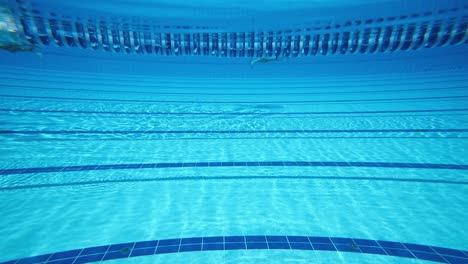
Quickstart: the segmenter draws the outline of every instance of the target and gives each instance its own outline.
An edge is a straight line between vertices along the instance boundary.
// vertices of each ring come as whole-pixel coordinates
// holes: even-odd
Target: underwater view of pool
[[[44,264],[125,263],[468,263],[468,2],[462,0],[444,1],[357,0],[347,1],[204,1],[94,0],[70,1],[2,0],[0,6],[0,264],[40,263]]]

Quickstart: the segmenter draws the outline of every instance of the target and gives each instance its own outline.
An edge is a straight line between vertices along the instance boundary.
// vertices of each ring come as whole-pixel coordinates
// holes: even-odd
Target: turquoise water
[[[283,55],[286,59],[252,65],[251,60],[270,56],[223,57],[222,53],[205,56],[106,51],[101,41],[98,48],[37,43],[41,54],[0,52],[0,262],[71,250],[122,243],[179,238],[230,236],[301,236],[363,239],[427,245],[441,254],[444,263],[467,263],[468,238],[467,220],[468,174],[468,77],[466,25],[460,24],[465,33],[457,44],[367,54]],[[408,14],[408,10],[420,13],[459,6],[458,15],[466,20],[466,2],[455,1],[446,7],[434,0],[423,7],[420,2],[402,4],[398,1],[352,1],[344,5],[334,2],[297,2],[286,11],[282,0],[269,5],[230,1],[224,6],[207,1],[201,2],[197,12],[190,3],[172,4],[161,0],[157,4],[141,0],[125,15],[151,18],[151,9],[162,13],[155,20],[165,17],[163,25],[185,22],[192,26],[205,24],[222,31],[225,27],[237,30],[258,28],[258,18],[269,18],[262,26],[275,28],[275,15],[282,14],[281,27],[311,22],[301,12],[328,11],[316,21],[338,20],[343,8],[356,8],[361,19]],[[430,263],[412,251],[410,258],[391,254],[364,254],[364,246],[356,252],[336,251],[312,250],[219,250],[150,255],[105,261],[119,263]],[[100,14],[104,17],[124,16],[129,1],[118,1],[111,10],[107,1],[82,1],[71,5],[51,0],[48,4],[31,2],[32,8],[44,13],[62,11],[65,21],[75,7],[81,20]],[[456,249],[461,258],[451,258],[437,251],[436,247]],[[226,13],[246,24],[231,24],[217,16]],[[60,263],[78,263],[72,258]],[[387,9],[374,9],[378,4]]]

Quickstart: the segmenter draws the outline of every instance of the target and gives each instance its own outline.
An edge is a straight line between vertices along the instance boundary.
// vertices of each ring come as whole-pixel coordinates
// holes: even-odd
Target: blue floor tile
[[[52,260],[63,259],[68,258],[72,258],[78,256],[82,250],[80,249],[78,250],[73,250],[61,252],[54,253],[49,259],[49,261]]]
[[[448,263],[453,264],[467,264],[468,262],[468,258],[462,258],[450,256],[443,256],[443,258],[447,260]]]
[[[19,264],[29,264],[45,262],[46,261],[50,258],[51,254],[45,254],[47,255],[43,255],[31,257],[21,259],[16,263]]]
[[[197,162],[196,165],[196,167],[209,167],[209,162]]]
[[[137,169],[141,168],[141,164],[127,164],[126,170],[127,169]]]
[[[445,262],[445,261],[441,256],[437,254],[433,254],[425,252],[416,251],[412,251],[412,252],[418,259],[431,261],[440,262]]]
[[[80,166],[78,169],[82,171],[83,170],[93,170],[98,166],[89,165],[85,165],[87,166]]]
[[[203,239],[201,238],[203,237],[194,237],[190,238],[185,238],[181,240],[181,244],[201,244]]]
[[[156,247],[157,246],[159,241],[158,240],[155,240],[151,241],[144,241],[135,243],[134,249],[135,247],[135,249],[139,248],[143,248]]]
[[[188,163],[184,163],[183,166],[186,167],[196,167],[197,163],[191,162],[186,162]]]
[[[160,240],[158,246],[158,247],[161,246],[171,246],[178,245],[176,246],[180,245],[181,241],[181,239],[166,239],[164,240]]]
[[[16,260],[10,260],[12,261],[1,262],[1,264],[14,264],[18,261]]]
[[[109,249],[107,250],[110,252],[115,251],[126,250],[130,249],[130,251],[133,247],[134,243],[120,243],[122,244],[117,244],[111,245]]]
[[[202,247],[202,244],[184,244],[180,246],[179,252],[183,252],[196,251],[201,251]]]
[[[163,247],[158,246],[158,248],[156,250],[156,254],[173,253],[177,253],[179,250],[179,246],[161,246]]]
[[[125,169],[130,165],[126,164],[116,164],[112,166],[114,167],[112,168],[117,169]]]
[[[220,243],[218,244],[203,244],[202,249],[203,251],[218,250],[224,250],[224,244]]]
[[[73,264],[75,260],[75,257],[71,258],[61,259],[49,261],[48,260],[47,264]]]
[[[329,251],[336,251],[336,249],[333,244],[327,244],[317,243],[313,243],[312,245],[314,249],[314,250]]]
[[[130,251],[115,251],[113,252],[108,252],[104,255],[103,260],[117,259],[120,258],[126,258],[130,255]]]
[[[75,264],[79,264],[92,262],[96,262],[101,261],[104,256],[104,254],[102,253],[98,254],[91,255],[81,256],[77,258],[76,259],[74,263]]]
[[[402,257],[415,258],[411,252],[407,250],[401,249],[388,248],[384,248],[384,250],[389,254],[387,255]]]
[[[248,249],[268,249],[268,246],[266,242],[248,242],[247,244],[246,242],[247,248]]]
[[[287,237],[285,236],[266,236],[267,241],[270,242],[288,242]]]
[[[329,243],[331,244],[332,242],[329,237],[308,237],[311,243]]]
[[[289,236],[287,237],[289,241],[290,242],[307,243],[309,243],[309,241],[307,237],[303,236]]]
[[[353,239],[356,244],[362,246],[360,245],[364,246],[368,246],[379,247],[381,246],[377,243],[378,242],[374,240],[360,239]]]
[[[362,251],[360,252],[372,254],[387,255],[387,254],[382,248],[378,247],[363,246],[359,246],[359,249]]]
[[[246,249],[246,247],[245,243],[225,243],[225,250],[233,250],[242,249]]]
[[[109,247],[110,246],[99,246],[97,247],[92,247],[83,249],[83,250],[80,254],[80,256],[89,255],[100,253],[105,253]]]
[[[241,243],[245,242],[245,238],[242,236],[228,236],[224,238],[225,243],[238,242],[243,242]]]
[[[347,252],[360,252],[359,248],[357,246],[353,247],[352,245],[346,244],[335,244],[335,246],[338,251]]]
[[[148,255],[153,255],[155,253],[156,249],[156,248],[151,247],[149,248],[141,248],[132,250],[132,251],[130,256],[132,257]]]
[[[334,244],[352,244],[355,242],[350,238],[333,237],[330,238]]]
[[[2,171],[2,174],[14,174],[23,172],[27,172],[27,169],[10,169]],[[34,170],[38,169],[40,168],[34,168]],[[41,172],[41,170],[40,170],[36,172]]]
[[[291,242],[290,245],[291,249],[302,250],[313,250],[312,245],[309,243],[303,243]]]
[[[224,243],[224,237],[203,237],[203,243]]]
[[[283,162],[270,162],[271,166],[283,166]]]
[[[271,244],[269,241],[268,245],[270,249],[290,249],[289,243],[282,243],[280,242],[278,243],[274,242],[276,243],[271,242]]]
[[[437,247],[432,247],[434,250],[440,254],[445,255],[460,257],[467,257],[462,251],[453,249]]]
[[[25,170],[24,171],[24,172],[31,173],[43,172],[42,171],[44,170],[41,168],[29,168]]]
[[[156,164],[156,168],[166,168],[170,167],[170,164],[161,163],[157,163],[159,164]]]
[[[403,244],[398,242],[384,241],[377,241],[382,247],[387,248],[402,249],[406,249],[403,245]]]
[[[425,252],[431,253],[435,253],[435,251],[430,247],[425,245],[413,244],[407,243],[403,243],[408,249],[413,251],[413,250]]]
[[[142,168],[156,168],[157,165],[155,164],[149,163],[151,164],[143,164],[139,167]]]
[[[246,237],[246,242],[266,242],[266,237],[264,236],[246,236],[245,239]]]

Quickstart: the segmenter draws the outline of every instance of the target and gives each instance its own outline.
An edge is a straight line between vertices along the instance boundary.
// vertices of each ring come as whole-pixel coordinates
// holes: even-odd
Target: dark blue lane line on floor
[[[20,73],[12,73],[1,76],[1,81],[0,86],[26,88],[24,87],[47,88],[41,86],[11,85],[18,82],[4,81],[9,80],[22,81],[38,83],[57,83],[63,85],[89,85],[94,86],[99,85],[113,87],[161,88],[169,88],[178,89],[182,88],[189,89],[201,86],[205,89],[214,90],[224,87],[224,83],[215,83],[211,80],[203,81],[182,83],[178,81],[158,80],[159,79],[144,82],[126,79],[120,80],[100,78],[85,78],[78,81],[63,77],[59,79],[55,76],[39,75],[43,79],[18,77],[17,74],[28,75],[22,72]],[[260,82],[251,81],[247,82],[229,82],[229,85],[238,85],[245,89],[254,89],[263,86],[271,87],[271,85],[276,85],[275,88],[282,88],[277,85],[294,89],[301,88],[308,88],[313,87],[314,89],[321,88],[326,89],[343,88],[347,88],[358,85],[359,87],[412,86],[425,85],[429,84],[432,85],[440,83],[445,85],[453,83],[467,83],[466,76],[451,76],[451,78],[443,79],[438,78],[431,80],[419,78],[403,79],[407,82],[400,82],[403,80],[398,78],[387,80],[383,79],[375,80],[345,80],[334,84],[329,81],[318,82],[315,80],[307,81],[284,82],[284,79],[275,82],[273,81],[269,83],[263,80]],[[119,92],[143,93],[158,94],[157,92],[115,90]],[[110,90],[88,89],[70,89],[73,90],[90,91],[103,92],[107,92]],[[383,91],[400,91],[398,90],[380,90]],[[374,91],[361,91],[365,93]],[[411,90],[422,90],[420,89],[408,89]],[[108,81],[113,81],[110,83],[102,81]],[[432,88],[421,88],[423,90]],[[65,90],[67,88],[57,88]],[[84,83],[83,80],[89,80]],[[45,79],[43,77],[50,77]]]
[[[108,134],[112,135],[133,134],[239,134],[280,133],[358,133],[422,133],[445,132],[452,132],[456,133],[463,132],[468,132],[468,129],[363,129],[349,130],[339,129],[341,130],[332,129],[312,130],[300,129],[298,130],[139,130],[114,130],[116,131],[108,130],[0,130],[0,134],[61,134],[65,135],[72,134]]]
[[[468,170],[468,165],[450,164],[416,163],[401,163],[379,162],[334,162],[328,161],[324,162],[290,161],[277,161],[267,162],[263,161],[257,162],[241,162],[204,162],[170,163],[151,163],[129,164],[113,164],[97,165],[69,166],[45,167],[22,168],[14,169],[5,169],[0,171],[0,175],[20,174],[61,172],[80,171],[136,169],[178,168],[197,167],[368,167],[391,168],[402,168],[407,169],[411,168],[418,169],[441,169],[464,170]]]
[[[364,79],[358,75],[351,78],[342,80],[337,83],[344,84],[356,84],[361,85],[362,82],[373,82],[378,81],[378,85],[403,85],[422,84],[439,82],[444,83],[462,81],[467,77],[464,71],[449,71],[451,72],[428,76],[432,79],[429,80],[427,76],[409,74],[411,75],[384,75],[374,76],[378,79]],[[80,75],[80,80],[101,81],[103,80],[115,82],[133,82],[140,83],[144,76],[138,75],[111,75],[96,74],[88,72],[52,71],[41,71],[41,77],[49,79],[52,78],[62,78],[58,81],[67,80],[69,83],[76,75]],[[3,78],[12,78],[12,76],[25,75],[37,77],[37,69],[29,73],[30,68],[10,67],[6,68],[3,64],[2,69]],[[305,79],[297,78],[286,82],[287,85],[300,84],[328,84],[332,81],[336,81],[336,78]],[[143,80],[147,83],[161,82],[164,84],[171,84],[175,83],[180,84],[182,80],[179,78],[156,78],[148,80]],[[284,81],[284,78],[260,78],[252,80],[260,84],[266,85],[271,84],[276,84],[280,81]],[[241,78],[230,79],[230,84],[246,85],[245,79]],[[400,83],[395,83],[395,81],[408,81],[412,80],[412,82]],[[192,83],[190,78],[189,80],[181,83],[183,84]],[[224,79],[214,79],[216,81],[224,81]],[[456,55],[460,56],[465,53],[461,54],[457,52]],[[213,79],[208,79],[209,82],[213,82]],[[452,79],[454,78],[464,78],[462,79]],[[117,76],[121,79],[115,79]],[[20,80],[24,80],[22,77]]]
[[[178,238],[159,240],[132,242],[70,250],[13,260],[0,263],[1,264],[20,264],[24,263],[33,264],[76,264],[97,262],[115,259],[125,259],[133,257],[146,256],[174,253],[210,251],[245,250],[299,250],[343,252],[380,255],[415,259],[434,262],[455,264],[468,263],[468,252],[455,249],[408,243],[352,238],[332,237],[253,235],[255,236],[234,236],[200,237]]]
[[[423,183],[438,184],[468,185],[468,181],[435,180],[433,179],[407,178],[374,177],[334,176],[191,176],[178,176],[174,177],[146,178],[137,179],[133,178],[132,179],[110,180],[83,181],[79,182],[58,183],[26,185],[17,185],[10,187],[0,187],[0,191],[8,191],[25,189],[75,186],[102,184],[129,183],[158,182],[183,181],[197,181],[204,180],[202,181],[213,180],[219,181],[226,180],[241,180],[245,181],[250,180],[334,180],[357,181],[378,181],[401,182]],[[15,184],[19,184],[16,181]]]
[[[337,91],[315,92],[291,92],[291,89],[307,89],[307,87],[295,87],[287,86],[288,90],[285,92],[279,92],[273,93],[269,92],[243,93],[240,92],[236,93],[192,92],[161,92],[121,90],[90,89],[68,88],[49,87],[25,85],[0,84],[0,86],[7,88],[18,88],[34,90],[46,90],[65,91],[69,92],[73,91],[84,92],[94,92],[114,94],[140,94],[163,95],[180,95],[209,96],[213,95],[220,96],[238,96],[269,95],[275,96],[296,95],[320,95],[343,94],[393,93],[398,92],[425,91],[443,91],[464,89],[468,88],[466,85],[460,86],[448,86],[432,88],[423,88],[383,90],[372,90],[350,91]],[[341,85],[343,86],[314,86],[313,89],[349,88],[350,86]],[[99,85],[104,85],[112,87],[118,86],[127,87],[134,87],[130,85],[120,85],[116,84],[108,85],[99,83]],[[256,89],[256,87],[250,87],[242,86],[242,89]],[[380,87],[383,85],[366,85],[369,87]],[[52,81],[34,80],[34,82],[50,82]],[[95,83],[87,83],[84,85],[98,85]],[[183,87],[171,87],[174,89],[182,88],[191,89]],[[164,87],[158,86],[149,86],[155,88]],[[468,80],[457,80],[459,81],[467,82]],[[64,82],[58,82],[63,86]],[[425,83],[434,84],[429,82]],[[393,86],[396,84],[390,84]],[[220,87],[224,87],[222,84]]]
[[[167,100],[147,100],[125,99],[94,98],[72,97],[39,96],[11,95],[0,94],[0,97],[15,98],[41,99],[64,100],[87,101],[97,101],[120,102],[154,103],[193,103],[198,104],[202,103],[211,104],[284,104],[291,103],[289,104],[300,103],[338,103],[361,102],[386,102],[414,100],[426,100],[449,99],[459,99],[468,98],[468,95],[450,96],[421,97],[395,98],[385,98],[363,99],[345,99],[323,100],[305,100],[283,101],[266,101],[268,102],[260,101],[201,101]]]
[[[99,111],[69,110],[54,110],[20,109],[0,108],[0,112],[21,112],[44,113],[60,113],[83,114],[105,114],[128,115],[206,115],[210,116],[215,115],[232,115],[236,116],[255,115],[329,115],[333,115],[370,114],[404,113],[420,113],[443,112],[451,112],[468,111],[468,108],[442,109],[413,110],[398,110],[364,111],[355,111],[339,112],[333,111],[311,112],[154,112],[132,111]]]

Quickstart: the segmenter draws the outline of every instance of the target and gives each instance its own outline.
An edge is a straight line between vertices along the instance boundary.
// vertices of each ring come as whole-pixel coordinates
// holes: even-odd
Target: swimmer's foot
[[[43,55],[40,52],[40,47],[37,45],[29,44],[9,43],[7,44],[0,44],[0,49],[3,49],[13,53],[20,52],[33,52],[41,56]]]
[[[256,58],[251,60],[251,65],[258,63],[267,63],[272,61],[276,61],[278,59],[275,57],[259,57],[261,58]]]
[[[286,59],[288,57],[282,57],[276,56],[274,57],[265,57],[255,58],[251,60],[251,65],[253,65],[257,63],[266,63],[274,61],[278,61]]]

